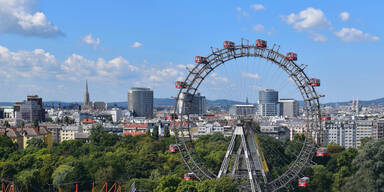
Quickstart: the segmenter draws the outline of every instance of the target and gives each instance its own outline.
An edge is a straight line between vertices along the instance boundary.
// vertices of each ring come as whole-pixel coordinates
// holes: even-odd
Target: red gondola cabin
[[[309,78],[309,83],[308,84],[313,87],[317,87],[320,86],[320,79],[312,78],[310,80]]]
[[[197,180],[197,178],[195,174],[193,173],[185,173],[184,176],[184,180]]]
[[[195,63],[199,63],[197,64],[203,63],[207,63],[207,58],[202,56],[195,56]]]
[[[292,52],[288,52],[286,55],[286,59],[290,61],[296,61],[297,59],[297,54]]]
[[[234,48],[235,44],[234,42],[230,41],[224,41],[223,43],[223,47],[226,48]]]
[[[175,88],[179,89],[186,88],[186,83],[182,81],[176,81],[175,84]]]
[[[301,187],[307,187],[309,185],[310,179],[309,177],[303,177],[299,179],[298,182],[298,186]]]
[[[256,43],[256,47],[265,48],[267,47],[267,41],[261,39],[257,39],[255,45]]]
[[[317,149],[316,154],[317,157],[322,157],[327,156],[327,148],[325,147],[321,147]]]
[[[324,120],[323,121],[327,120],[331,120],[331,119],[330,115],[324,112],[322,114],[321,112],[320,120]]]
[[[164,118],[167,120],[171,120],[178,119],[178,118],[177,114],[173,113],[169,114]]]
[[[169,152],[174,153],[179,152],[179,145],[175,144],[170,144],[169,147]]]

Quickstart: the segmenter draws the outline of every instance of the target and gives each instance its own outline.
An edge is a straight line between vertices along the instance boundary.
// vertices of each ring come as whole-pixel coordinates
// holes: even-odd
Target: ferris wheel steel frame
[[[179,152],[188,169],[195,174],[199,181],[218,177],[211,170],[207,169],[199,158],[193,146],[191,131],[189,126],[190,122],[188,114],[184,114],[184,110],[178,111],[179,108],[183,109],[186,102],[192,102],[191,98],[181,96],[184,94],[191,94],[193,98],[201,84],[208,75],[218,67],[227,62],[238,58],[251,57],[256,57],[264,59],[276,65],[284,71],[295,83],[303,98],[305,118],[307,128],[305,131],[306,136],[299,154],[294,162],[291,163],[289,168],[277,178],[266,183],[266,191],[276,191],[287,186],[290,182],[299,177],[301,172],[307,167],[313,163],[312,160],[317,143],[321,142],[322,138],[322,134],[320,119],[320,107],[319,98],[323,96],[317,94],[315,88],[309,84],[309,79],[304,70],[306,65],[299,65],[292,61],[287,59],[283,54],[279,53],[280,46],[274,44],[272,48],[264,48],[251,44],[247,39],[245,44],[242,38],[241,44],[231,48],[215,49],[211,47],[211,52],[206,58],[205,62],[196,64],[194,68],[188,71],[189,73],[184,81],[184,86],[180,88],[176,100],[175,112],[180,118],[180,120],[173,120],[173,124],[172,128],[179,148]]]

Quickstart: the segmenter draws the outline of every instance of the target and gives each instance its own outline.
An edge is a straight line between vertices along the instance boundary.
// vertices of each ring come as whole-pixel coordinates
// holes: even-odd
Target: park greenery
[[[78,184],[80,191],[91,191],[92,183],[99,189],[105,182],[119,184],[123,190],[128,190],[134,181],[137,189],[162,192],[183,191],[197,192],[230,191],[237,191],[237,186],[240,182],[228,177],[200,182],[194,181],[183,181],[183,175],[188,171],[179,155],[168,151],[168,145],[174,143],[174,138],[167,133],[165,137],[159,137],[157,129],[153,135],[121,136],[105,132],[102,127],[94,127],[88,141],[80,140],[73,140],[56,143],[49,149],[39,138],[30,140],[26,149],[21,150],[6,136],[0,134],[0,178],[4,181],[14,181],[17,187],[31,191],[56,191],[60,189],[64,191],[75,191],[75,184]],[[314,157],[314,165],[306,169],[302,174],[311,178],[311,184],[306,188],[297,188],[297,181],[293,182],[288,188],[282,190],[308,191],[384,191],[384,139],[376,140],[365,139],[361,148],[357,149],[350,148],[346,149],[335,144],[327,145],[329,156],[320,158]],[[270,177],[275,178],[287,169],[289,162],[293,161],[300,150],[301,143],[304,138],[303,136],[296,136],[294,140],[285,142],[263,135],[258,136],[270,170]],[[230,139],[218,134],[213,135],[201,136],[195,143],[195,148],[207,167],[218,172]]]

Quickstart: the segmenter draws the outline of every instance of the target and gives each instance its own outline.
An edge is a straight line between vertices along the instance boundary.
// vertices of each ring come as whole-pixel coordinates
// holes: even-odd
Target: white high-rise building
[[[141,117],[152,118],[153,116],[153,91],[149,88],[132,88],[132,89],[128,91],[128,109],[133,115],[137,117]]]
[[[278,116],[279,114],[280,107],[278,103],[278,91],[276,91],[272,89],[264,89],[266,90],[259,91],[259,112],[261,116]]]
[[[297,117],[299,114],[299,103],[294,99],[279,99],[280,107],[280,115],[284,117]]]
[[[189,114],[202,114],[206,113],[207,110],[206,105],[206,98],[199,93],[198,93],[193,96],[192,95],[192,94],[183,93],[182,95],[181,93],[179,100],[177,101],[178,103],[178,113]]]

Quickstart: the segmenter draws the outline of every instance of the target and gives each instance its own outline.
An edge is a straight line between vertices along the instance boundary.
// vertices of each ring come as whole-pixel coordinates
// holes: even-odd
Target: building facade
[[[299,103],[294,99],[279,99],[280,107],[280,115],[284,117],[291,117],[289,118],[297,117],[299,114]]]
[[[372,134],[375,139],[379,139],[384,137],[384,119],[379,119],[375,122],[374,127],[373,134]]]
[[[132,88],[132,89],[128,91],[128,110],[136,117],[141,117],[152,118],[153,116],[153,91],[149,88]]]
[[[279,114],[279,108],[280,108],[278,104],[278,91],[276,91],[272,89],[264,89],[266,90],[259,91],[259,112],[261,116],[278,116]]]
[[[41,121],[39,122],[45,121],[45,110],[43,106],[42,98],[38,97],[38,95],[28,95],[26,101],[21,102],[17,102],[14,106],[14,118],[18,121],[24,121],[31,122],[36,120],[37,121]]]
[[[251,105],[235,105],[231,106],[229,110],[229,114],[232,116],[252,116],[256,114],[256,107],[254,105],[250,104]]]
[[[207,110],[206,103],[206,98],[199,93],[198,93],[193,96],[192,94],[186,93],[182,93],[178,101],[178,113],[189,114],[205,114]]]
[[[323,125],[325,126],[325,133],[324,138],[325,144],[335,143],[346,148],[353,147],[355,148],[360,146],[362,138],[370,138],[374,137],[375,133],[375,122],[372,120],[333,120],[329,121],[325,121]]]

